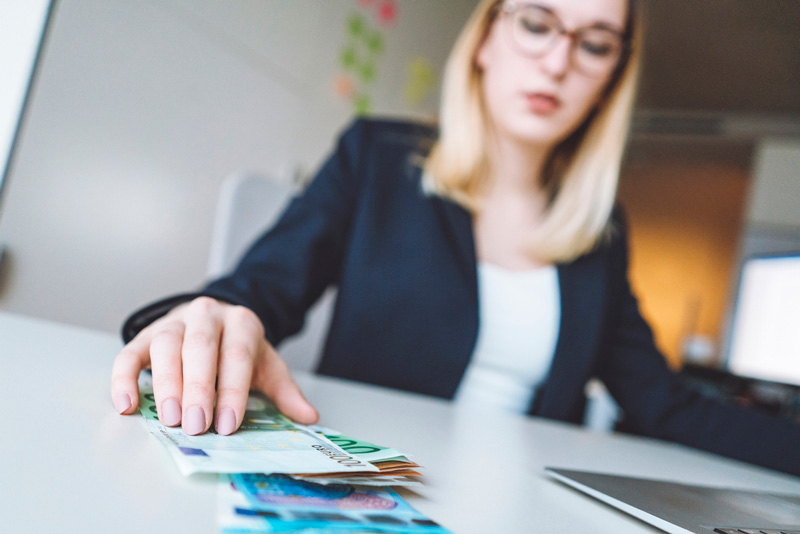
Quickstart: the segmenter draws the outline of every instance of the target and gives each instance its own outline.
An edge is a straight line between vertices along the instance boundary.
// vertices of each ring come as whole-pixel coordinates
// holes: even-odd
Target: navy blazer
[[[124,341],[176,304],[202,294],[250,307],[263,322],[267,339],[274,345],[302,329],[305,313],[330,285],[339,289],[318,373],[452,399],[472,355],[479,325],[476,256],[471,215],[454,202],[422,192],[419,162],[435,140],[435,129],[416,124],[364,119],[356,121],[341,137],[336,149],[304,192],[290,203],[276,225],[256,242],[233,272],[197,293],[181,295],[158,302],[130,317],[123,330]],[[650,328],[642,318],[627,278],[628,256],[624,220],[615,213],[612,235],[593,251],[571,262],[557,265],[561,303],[561,323],[555,355],[547,379],[530,408],[530,414],[568,422],[580,422],[585,406],[584,388],[589,378],[599,377],[622,408],[627,422],[641,433],[800,475],[800,425],[703,396],[681,384],[656,348]]]

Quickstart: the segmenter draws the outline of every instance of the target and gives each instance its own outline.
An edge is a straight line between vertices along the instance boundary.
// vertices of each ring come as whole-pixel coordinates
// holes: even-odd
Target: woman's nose
[[[555,78],[562,78],[568,71],[571,65],[573,44],[571,36],[561,35],[551,49],[546,52],[540,59],[542,67],[547,73]]]

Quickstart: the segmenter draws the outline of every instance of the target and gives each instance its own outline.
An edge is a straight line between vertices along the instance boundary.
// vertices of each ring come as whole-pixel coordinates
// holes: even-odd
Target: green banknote
[[[410,462],[409,458],[404,454],[392,448],[378,445],[342,434],[334,430],[316,425],[308,427],[324,436],[333,443],[339,446],[345,451],[358,457],[359,459],[370,462],[381,462],[385,461]]]
[[[339,447],[320,434],[283,416],[267,398],[251,395],[248,402],[242,425],[237,432],[229,436],[220,436],[212,430],[199,436],[190,436],[183,433],[180,427],[166,427],[158,421],[152,388],[147,382],[140,386],[140,409],[149,431],[164,444],[184,475],[201,472],[210,473],[308,473],[379,472],[378,468]]]

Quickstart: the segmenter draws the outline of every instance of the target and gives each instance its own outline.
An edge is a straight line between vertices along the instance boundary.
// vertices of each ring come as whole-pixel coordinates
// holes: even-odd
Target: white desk
[[[3,409],[0,446],[0,529],[5,532],[215,533],[215,476],[182,477],[160,443],[150,436],[139,416],[117,416],[110,401],[109,380],[112,358],[121,346],[116,336],[0,313],[0,392]],[[644,533],[657,531],[548,479],[542,469],[548,465],[684,481],[694,483],[800,493],[800,479],[669,444],[629,437],[596,434],[563,424],[521,417],[466,413],[444,401],[349,382],[305,375],[297,377],[309,399],[320,409],[323,424],[358,437],[404,450],[425,466],[426,487],[416,492],[401,491],[416,508],[457,533]]]

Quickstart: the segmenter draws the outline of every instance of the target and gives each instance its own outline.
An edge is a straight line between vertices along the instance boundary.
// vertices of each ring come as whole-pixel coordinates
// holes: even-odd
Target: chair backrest
[[[236,173],[228,177],[223,181],[218,199],[207,270],[208,277],[216,278],[232,270],[247,248],[261,233],[274,224],[292,195],[292,189],[290,185],[264,175],[249,173]]]
[[[225,179],[220,191],[215,219],[207,273],[210,278],[216,278],[232,270],[253,241],[274,224],[293,195],[294,189],[292,185],[267,176],[253,173],[236,173]],[[313,370],[318,362],[335,300],[335,290],[329,290],[308,312],[303,330],[294,337],[283,342],[277,350],[292,369]]]

